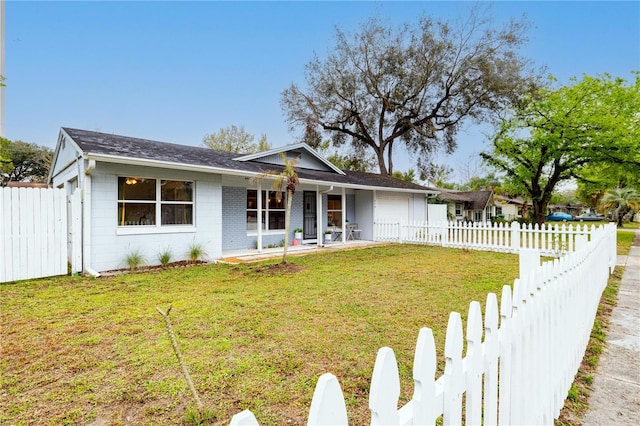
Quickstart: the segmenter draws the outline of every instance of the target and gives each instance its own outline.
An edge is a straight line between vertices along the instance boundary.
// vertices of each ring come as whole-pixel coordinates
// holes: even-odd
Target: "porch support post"
[[[346,227],[346,218],[347,220],[346,210],[347,206],[346,205],[346,192],[344,186],[341,191],[341,203],[342,225],[342,243],[346,243],[347,234],[346,233],[347,228]]]
[[[257,250],[260,254],[262,251],[263,243],[262,239],[263,235],[262,224],[262,187],[261,182],[258,182],[257,193]]]
[[[377,227],[376,223],[377,219],[377,191],[373,189],[373,197],[372,201],[373,207],[373,222],[372,224],[373,228],[372,235],[373,241],[377,241]]]
[[[317,246],[321,246],[325,243],[323,241],[324,235],[324,227],[322,219],[322,194],[320,191],[320,187],[316,185],[316,195],[317,193],[316,202],[316,206],[317,238]]]

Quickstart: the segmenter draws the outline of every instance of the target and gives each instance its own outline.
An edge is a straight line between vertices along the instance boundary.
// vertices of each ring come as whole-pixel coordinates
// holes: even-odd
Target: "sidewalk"
[[[610,325],[607,334],[607,346],[601,355],[593,383],[593,391],[589,399],[589,410],[582,420],[582,425],[640,425],[640,230],[635,230],[635,235],[629,256],[619,256],[619,261],[626,265],[618,295],[617,305],[612,312]]]

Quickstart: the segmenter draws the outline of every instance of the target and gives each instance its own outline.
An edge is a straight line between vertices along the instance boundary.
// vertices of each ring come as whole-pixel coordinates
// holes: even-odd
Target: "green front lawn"
[[[631,230],[632,231],[622,230],[620,228],[617,232],[617,254],[624,255],[628,255],[634,238],[635,233]]]
[[[503,285],[512,283],[519,270],[515,255],[407,245],[391,245],[372,248],[289,258],[303,270],[287,275],[265,269],[265,263],[239,266],[212,265],[95,279],[64,277],[0,285],[1,304],[0,424],[86,424],[97,420],[109,424],[179,424],[193,403],[168,339],[163,320],[155,310],[173,304],[171,316],[179,343],[195,384],[205,405],[213,410],[215,419],[227,425],[232,415],[251,408],[261,424],[305,424],[316,381],[321,374],[331,371],[341,382],[352,424],[368,423],[368,391],[377,350],[384,345],[394,348],[403,382],[402,403],[410,399],[413,390],[411,372],[415,342],[421,326],[433,327],[440,356],[440,370],[444,364],[442,354],[448,314],[457,310],[465,319],[469,303],[475,299],[484,304],[488,292],[500,293]]]

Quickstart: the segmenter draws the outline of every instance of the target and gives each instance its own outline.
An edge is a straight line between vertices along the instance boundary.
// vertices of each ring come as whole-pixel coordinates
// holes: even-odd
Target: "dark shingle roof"
[[[442,191],[440,195],[441,198],[453,201],[461,201],[466,202],[470,204],[469,208],[472,210],[481,210],[485,208],[487,204],[493,193],[493,191]]]
[[[62,128],[85,153],[157,161],[225,169],[237,171],[245,171],[249,173],[259,173],[271,170],[275,170],[279,167],[252,161],[235,161],[241,154],[216,151],[208,148],[183,145],[91,131],[68,128]],[[408,182],[385,175],[351,171],[345,171],[345,175],[340,175],[332,171],[322,171],[302,168],[297,171],[300,178],[310,180],[323,181],[328,183],[345,184],[424,191],[432,189],[420,185]]]

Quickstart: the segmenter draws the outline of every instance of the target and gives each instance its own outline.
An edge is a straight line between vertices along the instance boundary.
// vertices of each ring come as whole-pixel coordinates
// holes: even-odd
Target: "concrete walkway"
[[[606,347],[600,357],[599,364],[594,375],[593,390],[588,402],[589,410],[582,420],[582,425],[640,425],[640,230],[635,230],[635,235],[629,256],[619,258],[618,263],[624,262],[625,268],[618,294],[617,304],[611,315]]]

